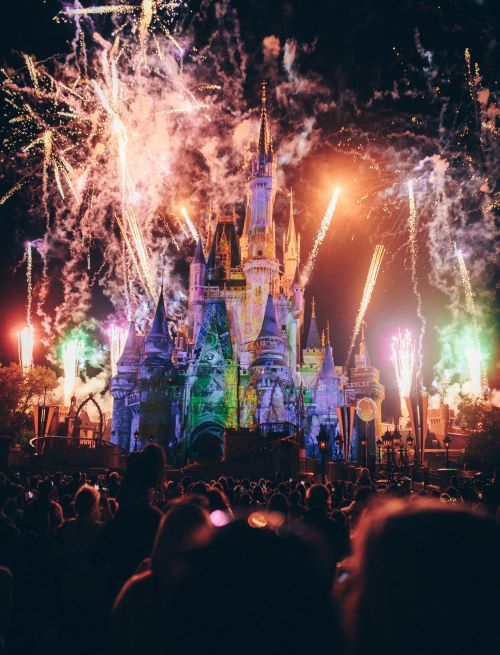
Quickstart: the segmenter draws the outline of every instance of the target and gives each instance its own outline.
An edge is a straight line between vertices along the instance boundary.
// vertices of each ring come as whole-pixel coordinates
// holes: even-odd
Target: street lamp
[[[325,425],[321,423],[319,433],[317,439],[318,446],[321,458],[321,463],[322,483],[324,484],[326,479],[325,472],[325,458],[328,452],[329,448],[329,436],[326,429]]]
[[[446,468],[449,469],[449,449],[452,442],[452,440],[448,434],[443,440],[446,451]]]
[[[138,448],[138,442],[139,432],[137,429],[134,433],[134,452],[136,452]]]
[[[382,463],[382,459],[381,450],[382,452],[383,443],[382,439],[379,437],[376,441],[377,450],[378,456],[378,462],[381,463]]]
[[[392,463],[393,447],[394,437],[388,429],[381,438],[386,449],[386,469],[387,479],[391,478],[392,470]]]
[[[336,446],[337,444],[338,456],[338,461],[343,461],[343,445],[344,441],[341,435],[338,435],[335,440]]]

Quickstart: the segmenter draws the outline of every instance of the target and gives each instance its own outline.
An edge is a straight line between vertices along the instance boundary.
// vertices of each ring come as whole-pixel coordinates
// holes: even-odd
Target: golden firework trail
[[[399,328],[398,334],[392,337],[391,345],[392,357],[391,357],[394,368],[400,400],[401,408],[401,416],[407,417],[408,413],[405,398],[411,394],[414,367],[415,363],[415,341],[410,331],[406,329],[403,334]]]
[[[337,186],[334,190],[328,206],[314,241],[313,247],[308,257],[302,276],[304,286],[308,283],[321,245],[327,233],[335,211],[340,193],[341,189]]]
[[[181,213],[184,219],[189,230],[191,236],[194,241],[196,242],[199,240],[199,236],[195,227],[185,208],[186,207],[181,207]]]
[[[348,366],[354,346],[364,320],[365,315],[371,299],[385,251],[384,245],[378,244],[375,248],[370,265],[363,292],[362,298],[356,319],[346,359],[346,367]]]
[[[110,350],[110,361],[112,378],[117,374],[117,364],[123,352],[126,342],[128,334],[128,329],[114,323],[112,323],[108,331],[109,344]]]
[[[408,222],[408,228],[410,252],[410,263],[412,286],[417,303],[416,313],[421,325],[418,341],[416,362],[417,366],[416,372],[417,374],[417,386],[416,393],[420,392],[422,385],[423,349],[423,338],[425,333],[426,323],[426,319],[423,310],[423,305],[418,283],[417,265],[418,257],[417,230],[417,215],[415,199],[412,180],[408,184],[409,209]]]
[[[26,258],[27,266],[26,271],[27,293],[26,316],[26,325],[18,333],[18,347],[20,364],[25,371],[32,367],[33,363],[34,335],[34,328],[32,324],[32,246],[29,241],[26,245]]]

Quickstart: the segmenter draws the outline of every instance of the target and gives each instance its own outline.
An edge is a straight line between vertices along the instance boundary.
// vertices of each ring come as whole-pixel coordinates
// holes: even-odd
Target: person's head
[[[199,495],[203,495],[206,496],[208,488],[206,483],[202,481],[197,481],[191,486],[190,493]]]
[[[0,513],[2,513],[6,507],[9,496],[8,488],[7,484],[3,483],[1,484],[0,485]]]
[[[52,498],[53,488],[53,483],[51,479],[46,479],[39,484],[38,489],[38,499],[42,501],[47,501]]]
[[[78,490],[75,496],[74,503],[75,514],[79,518],[93,518],[97,519],[99,514],[99,491],[90,485],[84,483]]]
[[[306,498],[306,505],[309,510],[320,513],[327,513],[330,508],[330,495],[328,490],[323,484],[314,484],[307,489]]]
[[[423,500],[411,503],[394,500],[365,514],[356,535],[355,559],[359,568],[358,590],[354,610],[353,636],[357,642],[356,653],[369,652],[373,655],[395,655],[400,652],[403,644],[405,653],[416,655],[421,653],[447,655],[474,652],[481,653],[496,652],[500,649],[498,626],[500,611],[500,564],[497,556],[500,551],[500,525],[486,516],[447,504]]]
[[[268,502],[268,510],[272,512],[278,512],[287,518],[289,510],[289,506],[287,498],[284,494],[280,493],[274,493],[270,498]]]
[[[325,575],[316,552],[309,543],[296,536],[279,535],[263,527],[250,527],[248,520],[233,522],[214,531],[210,540],[193,551],[188,559],[185,574],[177,581],[169,640],[172,654],[214,652],[215,643],[217,655],[228,655],[237,652],[264,655],[279,653],[339,653],[339,628]],[[196,617],[196,629],[193,629],[193,617]]]
[[[151,557],[151,568],[153,573],[170,579],[177,574],[176,568],[180,568],[181,559],[186,555],[188,550],[198,543],[200,539],[205,538],[212,528],[207,510],[196,501],[196,497],[187,496],[171,503],[168,510],[163,516],[157,531]]]
[[[208,499],[209,507],[209,511],[212,512],[217,510],[222,511],[228,511],[229,507],[229,503],[227,498],[224,493],[220,490],[216,488],[212,487],[206,492],[206,496]]]

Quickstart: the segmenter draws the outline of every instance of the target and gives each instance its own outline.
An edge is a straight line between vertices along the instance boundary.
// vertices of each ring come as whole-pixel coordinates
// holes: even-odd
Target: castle
[[[313,300],[305,347],[300,348],[304,324],[304,284],[300,272],[301,254],[300,237],[295,226],[293,197],[291,193],[288,226],[283,236],[281,260],[278,256],[273,208],[276,191],[276,166],[266,108],[266,86],[261,87],[261,111],[258,144],[250,166],[246,212],[240,236],[235,216],[220,216],[213,227],[209,225],[207,244],[198,241],[190,269],[187,321],[175,335],[171,335],[162,289],[149,332],[144,336],[136,333],[135,325],[131,323],[126,344],[110,386],[113,397],[112,441],[128,451],[152,439],[163,444],[170,455],[177,460],[212,458],[222,455],[223,434],[226,429],[271,431],[299,435],[309,454],[317,454],[316,437],[322,424],[328,428],[333,456],[338,421],[336,408],[363,396],[371,396],[380,408],[384,393],[377,370],[370,365],[363,333],[350,382],[343,368],[334,364],[329,328],[320,337]],[[370,441],[374,443],[377,425],[373,425]]]

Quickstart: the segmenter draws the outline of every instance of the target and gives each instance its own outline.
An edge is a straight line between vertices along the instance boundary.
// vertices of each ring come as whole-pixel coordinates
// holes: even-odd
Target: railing
[[[36,454],[44,454],[53,451],[59,452],[71,449],[120,449],[114,444],[105,440],[86,437],[73,438],[62,436],[50,435],[52,436],[39,437],[32,438],[29,443],[35,450]]]

